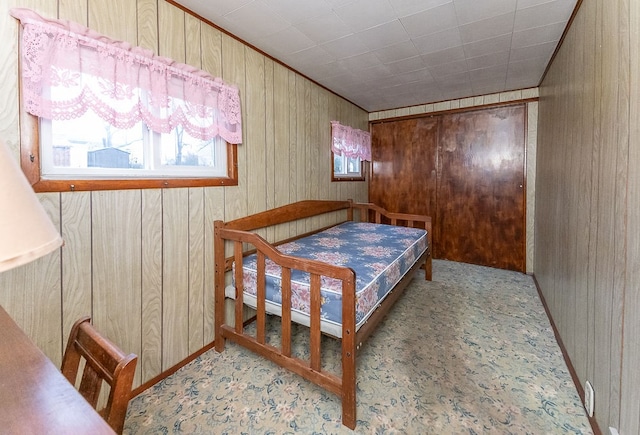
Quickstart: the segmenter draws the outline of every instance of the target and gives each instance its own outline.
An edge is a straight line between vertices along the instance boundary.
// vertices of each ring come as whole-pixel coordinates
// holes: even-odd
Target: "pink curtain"
[[[334,154],[354,158],[358,157],[362,160],[371,161],[371,138],[369,132],[342,125],[337,121],[331,121],[332,129],[332,150]]]
[[[141,120],[152,130],[161,133],[168,133],[178,125],[182,125],[187,133],[204,141],[219,136],[228,142],[236,144],[242,142],[240,99],[238,89],[198,69],[155,55],[151,51],[122,42],[112,40],[76,23],[61,20],[45,19],[29,9],[14,8],[10,14],[20,20],[23,27],[21,52],[23,93],[26,110],[36,116],[54,120],[76,119],[91,110],[115,127],[128,129]]]

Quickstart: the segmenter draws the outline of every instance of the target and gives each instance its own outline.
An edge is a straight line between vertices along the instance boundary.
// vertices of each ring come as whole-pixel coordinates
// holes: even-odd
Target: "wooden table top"
[[[113,430],[67,380],[60,371],[26,335],[0,305],[0,433],[8,434],[114,434]]]

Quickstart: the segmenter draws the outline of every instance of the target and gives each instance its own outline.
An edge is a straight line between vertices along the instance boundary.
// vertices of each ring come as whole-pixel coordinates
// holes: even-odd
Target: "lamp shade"
[[[49,218],[23,173],[5,145],[0,142],[0,272],[25,264],[49,253],[62,245],[62,238]]]

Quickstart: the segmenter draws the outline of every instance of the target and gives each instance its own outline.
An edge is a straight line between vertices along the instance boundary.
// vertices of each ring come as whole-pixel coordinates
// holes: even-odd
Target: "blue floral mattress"
[[[356,329],[360,328],[386,296],[415,263],[427,248],[427,235],[426,230],[381,224],[354,222],[348,221],[318,233],[278,246],[278,250],[285,254],[352,268],[356,274]],[[341,281],[323,276],[321,280],[321,327],[324,332],[337,337],[341,336],[342,309],[341,304]],[[309,326],[310,292],[310,274],[292,269],[292,319],[297,322]],[[266,287],[267,311],[280,316],[282,297],[280,276],[282,268],[267,258],[265,264],[267,279]],[[244,302],[254,308],[257,289],[257,258],[254,254],[244,258]],[[226,296],[234,297],[235,290],[230,288]]]

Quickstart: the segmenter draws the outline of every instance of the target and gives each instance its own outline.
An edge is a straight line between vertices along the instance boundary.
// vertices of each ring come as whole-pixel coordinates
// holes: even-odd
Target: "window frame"
[[[227,177],[185,177],[175,178],[169,177],[147,178],[115,178],[103,179],[99,178],[65,179],[42,179],[40,169],[40,143],[39,118],[27,112],[21,102],[20,107],[20,161],[22,169],[35,192],[95,191],[102,190],[144,189],[161,188],[196,187],[225,186],[238,186],[237,144],[227,143]]]
[[[366,170],[368,166],[365,165],[365,161],[361,159],[360,162],[361,167],[360,170],[360,176],[344,175],[335,174],[335,163],[334,165],[335,159],[335,154],[332,150],[331,155],[331,173],[332,177],[331,180],[332,182],[351,181],[366,181]]]

